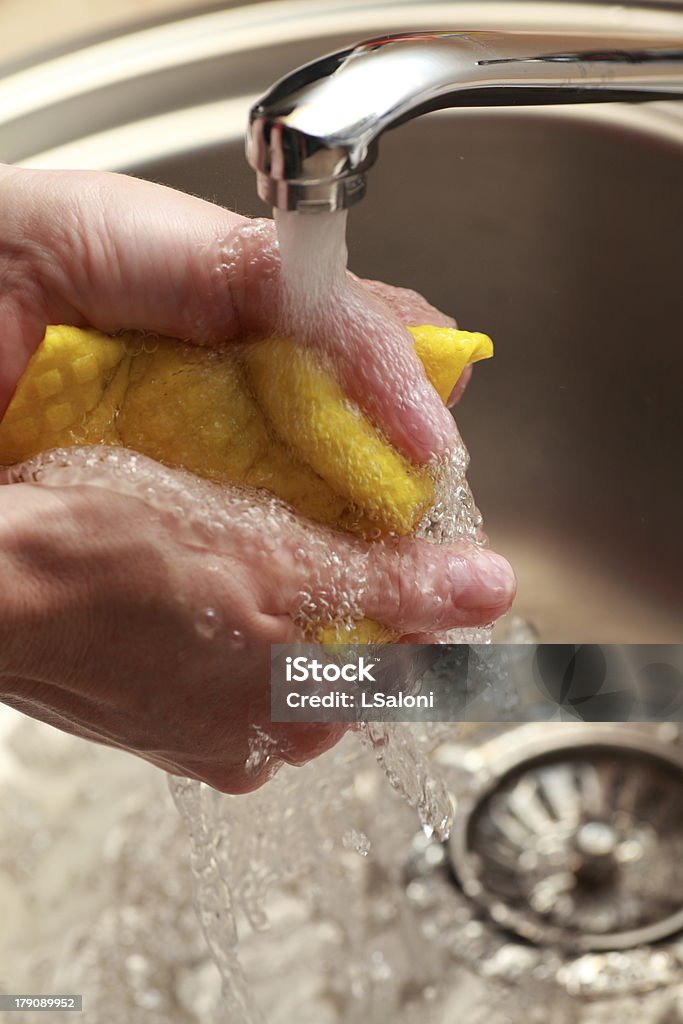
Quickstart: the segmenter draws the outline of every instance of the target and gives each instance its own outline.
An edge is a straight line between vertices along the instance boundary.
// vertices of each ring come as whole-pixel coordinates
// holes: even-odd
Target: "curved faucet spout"
[[[506,32],[501,33],[436,31],[373,38],[303,66],[277,83],[250,111],[246,158],[257,173],[258,195],[272,207],[303,212],[328,211],[349,207],[364,197],[367,171],[377,157],[378,139],[384,131],[427,111],[456,106],[523,105],[683,98],[683,39],[644,39]]]

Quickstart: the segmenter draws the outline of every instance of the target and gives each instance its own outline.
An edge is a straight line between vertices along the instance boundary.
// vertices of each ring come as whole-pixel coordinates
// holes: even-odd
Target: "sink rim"
[[[53,56],[40,55],[36,63],[0,78],[0,158],[32,167],[74,167],[119,170],[156,158],[239,138],[246,125],[246,111],[260,92],[245,92],[239,69],[224,65],[226,99],[187,105],[188,90],[175,77],[180,69],[207,70],[216,58],[256,52],[273,57],[295,43],[320,41],[313,52],[318,55],[337,46],[340,36],[352,41],[387,29],[387,9],[391,10],[391,28],[397,30],[435,25],[481,29],[590,31],[603,38],[615,30],[656,35],[683,34],[683,9],[664,5],[621,7],[592,3],[542,2],[531,0],[514,5],[507,0],[468,0],[458,5],[455,19],[453,4],[439,0],[421,6],[417,14],[411,0],[357,0],[316,7],[307,0],[272,0],[178,16],[176,11],[164,23],[133,28]],[[529,109],[499,108],[495,111],[449,111],[427,116],[488,116],[506,111],[519,116],[556,116],[623,124],[683,144],[683,103],[672,101],[638,106],[616,105]],[[43,137],[38,128],[31,134],[31,121],[49,111],[56,142],[40,150],[33,139]],[[79,134],[79,113],[100,122],[97,130]],[[261,90],[267,88],[276,76],[265,59]]]

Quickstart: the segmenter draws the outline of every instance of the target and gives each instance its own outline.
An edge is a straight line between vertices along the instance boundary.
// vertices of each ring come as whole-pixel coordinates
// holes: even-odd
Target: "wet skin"
[[[463,544],[437,546],[407,538],[375,546],[321,528],[283,509],[267,522],[278,543],[266,550],[237,517],[220,552],[186,544],[166,514],[137,497],[74,480],[70,486],[40,485],[17,472],[2,476],[0,504],[0,699],[28,714],[86,738],[129,750],[169,771],[199,778],[226,792],[244,792],[262,783],[281,760],[301,764],[339,739],[339,728],[324,726],[273,727],[269,721],[270,644],[294,641],[300,634],[292,616],[298,595],[313,579],[319,591],[333,584],[338,593],[363,575],[361,612],[411,638],[429,639],[438,628],[485,625],[507,610],[514,596],[515,576],[503,557]],[[107,332],[135,326],[208,345],[226,345],[252,331],[266,331],[283,322],[278,250],[272,222],[248,220],[202,200],[126,176],[75,171],[45,172],[0,166],[0,413],[4,410],[29,359],[50,323],[90,325]],[[292,332],[331,355],[344,388],[398,448],[418,464],[443,456],[458,438],[454,422],[427,381],[403,323],[454,324],[415,293],[346,274],[309,337],[293,313]],[[256,776],[244,770],[254,726],[275,735],[276,748],[269,764]],[[209,643],[196,629],[198,608],[215,608],[223,626]]]

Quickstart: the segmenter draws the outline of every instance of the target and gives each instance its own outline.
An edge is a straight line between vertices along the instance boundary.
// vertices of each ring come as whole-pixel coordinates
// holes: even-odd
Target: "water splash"
[[[257,851],[252,850],[246,877],[251,878],[249,918],[254,916],[254,893],[268,887],[264,881],[292,872],[290,880],[304,901],[313,903],[318,915],[353,940],[354,955],[334,955],[339,978],[353,979],[351,989],[359,995],[349,1015],[339,1005],[336,1020],[356,1019],[361,1006],[366,1021],[377,1019],[372,1008],[378,991],[383,993],[382,1020],[399,1017],[406,1007],[399,991],[409,977],[423,986],[431,976],[427,964],[397,966],[394,956],[374,954],[374,975],[358,957],[372,940],[373,928],[366,919],[369,912],[360,887],[354,892],[342,871],[341,860],[331,857],[336,845],[332,837],[339,829],[342,849],[351,848],[371,863],[374,854],[381,862],[387,836],[395,829],[395,812],[390,812],[391,828],[381,810],[383,799],[357,753],[340,756],[336,750],[315,775],[318,784],[301,799],[287,801],[287,818],[283,821],[281,786],[296,787],[287,769],[264,791],[243,801],[253,804],[252,821],[259,820]],[[308,217],[275,211],[282,267],[281,329],[296,327],[297,335],[306,339],[325,312],[343,297],[353,303],[346,275],[346,212]],[[443,736],[443,726],[367,723],[360,728],[359,737],[381,767],[393,790],[417,811],[425,834],[442,840],[448,836],[452,819],[452,804],[447,785],[428,756],[431,749]],[[480,517],[466,479],[469,456],[461,441],[453,445],[445,465],[435,467],[436,500],[418,530],[420,536],[436,543],[464,540],[477,544],[485,543]],[[354,616],[360,595],[346,594],[342,607],[318,588],[303,590],[298,615],[311,619]],[[230,822],[233,836],[237,827],[235,801],[214,797],[211,833]],[[442,638],[450,642],[490,642],[490,629],[451,631]],[[268,736],[259,735],[250,755],[258,760],[271,756]],[[358,784],[367,787],[368,803],[358,799]],[[361,811],[370,817],[370,825],[355,817]],[[283,851],[294,852],[295,867]],[[252,831],[247,845],[255,845]],[[233,864],[229,873],[237,881]],[[333,787],[337,798],[329,799]],[[427,1019],[427,1006],[420,1019]],[[328,825],[331,810],[334,824]]]
[[[249,1024],[259,1024],[261,1019],[254,1006],[238,957],[236,923],[230,887],[223,875],[218,851],[221,838],[221,830],[216,830],[212,815],[206,812],[206,804],[211,798],[211,792],[201,784],[193,780],[169,777],[171,792],[177,807],[188,828],[195,905],[206,941],[222,978],[224,1002],[219,1019],[243,1021]]]
[[[84,992],[90,1024],[244,1024],[264,1016],[270,1024],[388,1024],[446,1024],[454,1019],[489,1024],[592,1024],[674,1022],[681,1004],[682,942],[564,960],[558,950],[529,946],[486,924],[445,871],[432,871],[429,856],[442,850],[416,832],[414,813],[385,782],[370,750],[349,737],[335,749],[301,770],[288,767],[270,785],[246,798],[228,798],[190,782],[176,815],[159,772],[138,759],[67,736],[34,721],[19,718],[3,751],[3,775],[0,793],[0,900],[7,911],[0,924],[0,986],[2,990]],[[219,905],[233,916],[238,927],[226,929],[224,918],[206,922],[231,958],[239,947],[239,963],[229,963],[233,989],[224,995],[191,902],[185,819],[192,833],[200,817],[214,831],[212,847]],[[467,773],[448,768],[447,786],[458,796],[467,789]],[[349,845],[351,828],[372,844],[366,857]],[[467,747],[442,726],[442,738],[454,755]],[[17,1013],[17,1024],[40,1024],[37,1014]],[[71,1024],[72,1014],[55,1012],[54,1024]],[[403,874],[412,849],[415,859],[409,881]]]

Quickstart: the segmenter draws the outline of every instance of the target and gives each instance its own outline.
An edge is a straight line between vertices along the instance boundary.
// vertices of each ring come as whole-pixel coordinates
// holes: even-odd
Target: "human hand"
[[[198,778],[225,792],[243,793],[263,783],[283,761],[300,764],[337,742],[344,725],[278,725],[270,722],[270,645],[297,641],[306,620],[332,620],[336,615],[361,614],[422,642],[431,641],[430,630],[483,625],[505,612],[513,596],[514,578],[505,560],[485,549],[464,545],[437,545],[405,537],[372,544],[308,523],[277,502],[254,503],[251,495],[164,468],[146,457],[116,449],[83,449],[40,457],[3,475],[10,486],[0,487],[0,562],[4,579],[0,597],[0,700],[68,732],[132,752],[170,772]]]
[[[71,732],[130,750],[167,769],[197,776],[234,793],[257,786],[280,757],[298,764],[333,742],[339,734],[326,726],[276,727],[272,761],[252,772],[247,767],[253,728],[267,728],[270,643],[297,639],[305,594],[324,612],[335,564],[337,594],[347,590],[364,614],[399,631],[423,633],[453,625],[482,625],[503,612],[511,602],[515,580],[504,559],[467,546],[443,547],[405,540],[370,546],[317,527],[280,509],[265,520],[256,508],[223,525],[224,550],[214,535],[198,547],[179,537],[167,503],[162,509],[108,477],[108,491],[97,491],[81,460],[81,469],[51,471],[51,489],[23,484],[22,470],[7,475],[0,491],[0,561],[4,584],[0,600],[0,691],[5,701]],[[278,254],[271,221],[251,221],[189,196],[123,176],[77,172],[37,172],[0,167],[0,283],[0,415],[48,323],[60,322],[110,331],[134,326],[214,346],[283,323]],[[409,456],[423,461],[449,447],[455,428],[423,374],[402,321],[451,324],[415,294],[346,276],[310,339],[331,351],[347,390]],[[155,490],[161,473],[168,487],[185,495],[187,478],[128,453],[129,465],[146,466]],[[216,609],[220,624],[210,645],[197,624],[203,609]],[[219,504],[234,510],[235,493],[224,488]],[[290,325],[298,338],[307,326],[299,321]],[[121,451],[110,451],[103,460],[125,458]],[[192,477],[194,493],[204,485]],[[251,579],[257,565],[263,578]]]
[[[204,345],[222,346],[247,334],[287,329],[304,343],[323,349],[339,375],[342,386],[397,448],[417,464],[445,454],[458,440],[454,421],[426,378],[405,323],[455,324],[414,292],[343,274],[324,296],[324,305],[313,315],[309,305],[286,303],[280,271],[280,256],[273,222],[265,219],[251,220],[181,192],[123,175],[80,171],[38,171],[0,165],[0,417],[31,355],[39,345],[49,323],[91,326],[108,333],[127,328],[152,331]]]

